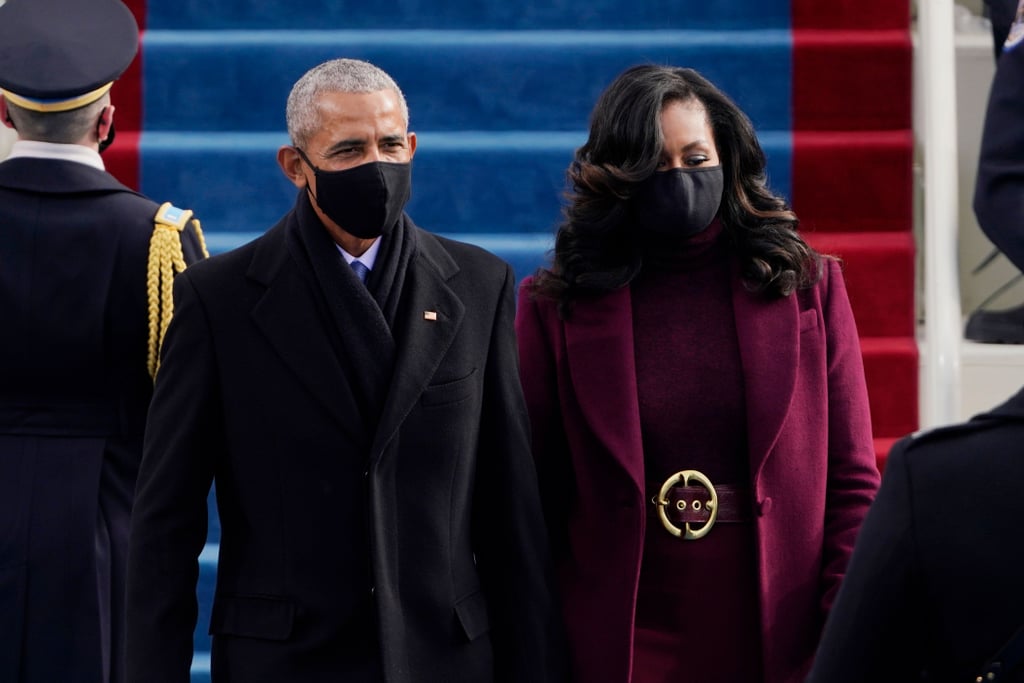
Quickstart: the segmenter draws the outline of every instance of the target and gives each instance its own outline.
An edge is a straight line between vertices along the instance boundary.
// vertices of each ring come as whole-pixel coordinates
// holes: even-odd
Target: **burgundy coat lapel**
[[[630,289],[624,288],[598,298],[579,300],[565,325],[570,373],[580,408],[591,430],[643,492],[644,488],[643,459],[633,338]],[[733,294],[733,302],[741,361],[744,372],[751,468],[755,481],[783,426],[795,388],[799,355],[799,314],[796,297],[789,297],[766,301],[763,295],[748,291],[736,277]]]
[[[793,396],[798,368],[799,350],[799,312],[795,296],[766,300],[763,294],[749,291],[743,284],[737,271],[733,287],[733,306],[745,387],[749,447],[752,481],[756,483],[765,460],[778,438]]]
[[[579,300],[565,326],[567,353],[571,378],[580,408],[592,432],[634,481],[639,491],[644,492],[643,457],[637,390],[630,290],[626,287],[597,298]]]

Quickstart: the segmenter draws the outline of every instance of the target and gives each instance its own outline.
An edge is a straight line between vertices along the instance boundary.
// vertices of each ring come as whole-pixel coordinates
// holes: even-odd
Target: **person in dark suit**
[[[815,253],[800,237],[794,212],[765,185],[765,159],[750,121],[726,95],[694,70],[644,64],[624,71],[603,93],[592,112],[590,135],[568,170],[573,193],[555,243],[554,265],[522,283],[517,319],[522,375],[576,683],[613,683],[690,680],[742,683],[793,683],[804,678],[864,515],[879,483],[858,336],[838,262]]]
[[[513,325],[515,280],[509,264],[478,248],[427,233],[404,213],[416,140],[399,86],[381,69],[363,61],[338,58],[311,69],[293,86],[286,109],[291,143],[278,150],[278,164],[299,190],[294,208],[258,240],[191,268],[175,282],[176,313],[168,333],[150,417],[131,537],[128,611],[130,680],[137,683],[187,682],[196,617],[197,560],[207,534],[207,494],[214,481],[221,526],[217,586],[211,617],[213,680],[258,683],[339,681],[404,683],[513,681],[527,683],[561,680],[558,623],[524,402],[518,379]]]
[[[1003,404],[964,423],[909,436],[896,443],[888,457],[881,488],[867,516],[821,642],[808,683],[925,681],[936,683],[974,681],[1024,681],[1024,666],[1012,671],[1006,665],[995,680],[984,675],[981,667],[998,653],[1024,623],[1024,584],[1021,580],[1024,549],[1020,542],[1024,505],[1021,489],[1024,478],[1024,389]],[[1019,637],[1016,650],[1024,652],[1024,637]]]
[[[1001,54],[1010,32],[1011,27],[1015,24],[1021,11],[1018,0],[984,0],[985,9],[991,25],[994,55],[997,60]]]
[[[0,120],[18,133],[9,158],[0,163],[0,680],[11,683],[124,682],[124,592],[129,520],[161,328],[171,314],[170,301],[161,299],[161,279],[202,256],[201,233],[190,212],[159,205],[118,182],[105,168],[99,151],[112,136],[114,111],[109,90],[137,53],[138,30],[131,12],[118,0],[31,0],[0,5]]]
[[[1008,26],[1002,53],[998,58],[986,110],[973,201],[974,212],[982,231],[1019,271],[1024,272],[1024,232],[1021,228],[1021,218],[1024,214],[1024,46],[1024,0],[1020,0],[1012,24]],[[965,339],[987,343],[1024,343],[1024,304],[1004,310],[979,310],[972,313],[965,326]]]

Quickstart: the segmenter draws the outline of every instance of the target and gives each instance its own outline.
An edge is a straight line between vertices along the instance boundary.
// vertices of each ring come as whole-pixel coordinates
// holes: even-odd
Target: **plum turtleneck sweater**
[[[669,476],[683,469],[699,469],[715,484],[749,487],[750,474],[747,443],[744,383],[732,303],[733,280],[730,254],[721,223],[716,219],[704,232],[682,240],[660,238],[646,247],[641,272],[631,285],[638,390],[648,502]],[[755,683],[761,679],[761,636],[754,522],[716,524],[704,538],[688,542],[670,535],[661,523],[653,502],[649,504],[636,614],[633,683],[691,680],[706,683]]]

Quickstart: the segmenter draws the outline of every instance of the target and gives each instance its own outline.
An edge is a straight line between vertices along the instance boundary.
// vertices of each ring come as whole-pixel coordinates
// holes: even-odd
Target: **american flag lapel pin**
[[[437,311],[424,311],[423,316],[424,320],[429,321],[437,321]]]

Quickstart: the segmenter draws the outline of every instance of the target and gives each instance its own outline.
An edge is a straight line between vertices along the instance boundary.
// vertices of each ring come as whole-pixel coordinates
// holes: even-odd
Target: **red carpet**
[[[142,73],[141,62],[142,58],[141,49],[127,71],[119,78],[111,92],[112,103],[116,108],[115,116],[116,142],[104,154],[104,162],[108,170],[124,184],[135,189],[139,189],[139,135],[142,125]],[[125,3],[133,13],[142,30],[145,26],[145,8],[146,0],[125,0]]]
[[[918,357],[914,333],[914,243],[912,231],[912,53],[908,4],[889,0],[793,0],[793,204],[809,240],[820,250],[841,257],[860,336],[871,404],[876,453],[881,467],[894,440],[918,428]]]

